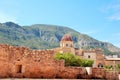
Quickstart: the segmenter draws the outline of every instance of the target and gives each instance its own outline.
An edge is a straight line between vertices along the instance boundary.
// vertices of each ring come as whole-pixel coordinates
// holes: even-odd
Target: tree
[[[120,69],[120,64],[117,64],[116,67],[118,69]]]
[[[109,65],[105,65],[104,68],[109,70],[113,68],[113,67]]]
[[[116,67],[119,74],[120,74],[120,64],[117,64]]]
[[[92,67],[92,64],[95,62],[92,60],[82,59],[81,61],[81,65],[84,67]]]
[[[65,60],[65,65],[68,66],[78,66],[87,67],[91,67],[94,62],[93,60],[82,59],[78,56],[76,56],[71,53],[63,53],[65,54],[60,53],[56,53],[55,56],[55,60],[61,60],[61,59]]]

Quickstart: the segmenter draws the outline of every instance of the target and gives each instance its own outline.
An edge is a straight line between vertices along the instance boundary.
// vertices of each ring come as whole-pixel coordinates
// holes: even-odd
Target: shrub
[[[54,57],[55,57],[55,60],[61,60],[61,59],[65,60],[65,65],[68,66],[77,66],[88,67],[92,67],[92,64],[95,62],[92,60],[82,59],[78,56],[76,56],[71,53],[56,53]]]

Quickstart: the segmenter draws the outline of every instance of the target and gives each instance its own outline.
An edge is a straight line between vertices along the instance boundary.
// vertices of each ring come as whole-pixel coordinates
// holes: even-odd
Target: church
[[[65,34],[62,38],[60,42],[60,47],[58,48],[53,49],[56,51],[54,52],[67,53],[71,53],[75,55],[82,57],[81,58],[94,60],[93,68],[94,67],[103,67],[104,65],[115,66],[116,64],[120,64],[120,58],[115,57],[117,58],[113,57],[106,57],[103,52],[102,49],[98,48],[99,49],[92,49],[86,50],[79,48],[81,49],[75,48],[74,49],[74,44],[71,36],[69,35],[71,34]]]

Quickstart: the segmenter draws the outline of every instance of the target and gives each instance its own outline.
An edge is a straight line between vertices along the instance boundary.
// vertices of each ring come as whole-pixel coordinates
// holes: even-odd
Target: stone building
[[[99,49],[92,49],[86,50],[82,49],[74,48],[74,44],[70,35],[69,34],[65,34],[62,38],[60,42],[60,47],[58,48],[53,49],[56,51],[54,52],[67,53],[74,53],[72,54],[77,55],[81,57],[81,58],[94,60],[93,68],[94,67],[103,67],[105,65],[111,65],[112,66],[116,64],[120,64],[120,58],[106,58],[104,54],[103,53],[102,49],[98,48]]]

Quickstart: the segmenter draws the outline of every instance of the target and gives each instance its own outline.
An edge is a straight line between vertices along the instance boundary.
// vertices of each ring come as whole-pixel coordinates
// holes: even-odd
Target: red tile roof
[[[61,41],[72,41],[72,39],[70,35],[69,34],[65,34],[62,38]]]

